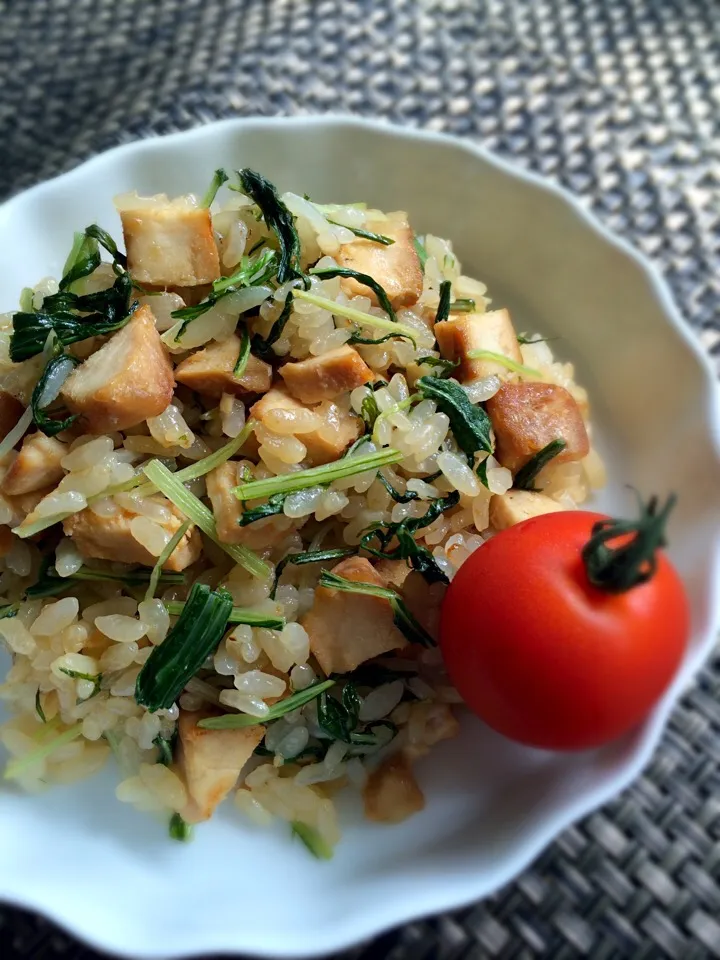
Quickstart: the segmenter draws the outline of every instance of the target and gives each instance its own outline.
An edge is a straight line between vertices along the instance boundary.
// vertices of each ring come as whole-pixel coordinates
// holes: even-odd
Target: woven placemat
[[[687,319],[713,354],[720,359],[720,327],[715,310],[720,282],[720,4],[706,0],[245,0],[0,0],[0,198],[122,141],[182,129],[222,116],[347,111],[466,136],[569,187],[608,224],[660,264]],[[676,710],[662,744],[644,776],[613,803],[564,833],[513,886],[471,908],[407,926],[343,955],[343,960],[456,960],[553,958],[676,958],[686,960],[720,956],[720,661],[709,664]],[[2,957],[35,958],[92,958],[94,954],[34,915],[0,908]]]

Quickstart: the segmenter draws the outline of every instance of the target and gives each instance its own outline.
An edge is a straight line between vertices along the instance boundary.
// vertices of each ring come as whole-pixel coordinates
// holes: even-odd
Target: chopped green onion
[[[331,572],[325,571],[321,574],[319,585],[328,589],[333,589],[345,592],[372,596],[387,600],[392,610],[395,625],[410,643],[417,643],[426,647],[435,646],[435,641],[425,629],[410,612],[401,597],[396,591],[369,583],[348,580]]]
[[[222,716],[207,718],[199,721],[198,726],[207,729],[233,729],[264,724],[277,719],[303,706],[319,696],[335,684],[335,680],[330,679],[318,682],[281,700],[270,706],[269,711],[264,717],[257,717],[246,714],[227,714]]]
[[[528,377],[541,377],[542,375],[539,371],[521,364],[502,354],[493,351],[476,349],[468,351],[466,355],[468,359],[479,360],[486,360],[491,361],[503,366],[512,371]]]
[[[273,616],[269,614],[259,613],[238,607],[233,607],[228,618],[228,623],[237,624],[246,624],[255,627],[263,627],[267,629],[281,630],[286,624],[286,619],[281,616]],[[164,604],[169,614],[173,616],[181,615],[186,605],[183,601],[169,601]]]
[[[191,525],[191,521],[188,520],[179,527],[159,556],[154,567],[153,567],[145,597],[145,601],[150,600],[154,597],[163,568],[165,564],[169,559],[176,548],[187,532]]]
[[[192,839],[193,827],[183,819],[179,813],[173,813],[169,822],[169,836],[173,839],[180,842],[188,842]]]
[[[220,168],[215,170],[212,180],[208,188],[201,201],[201,207],[210,208],[216,197],[217,193],[221,186],[230,179],[224,169]]]
[[[4,779],[16,779],[22,776],[26,771],[47,758],[57,749],[71,742],[82,734],[82,723],[78,723],[66,729],[56,737],[44,743],[40,746],[24,755],[9,762],[5,768]]]
[[[313,856],[320,860],[331,860],[334,854],[333,848],[322,837],[318,831],[307,824],[300,821],[292,821],[291,824],[292,835],[298,837]]]
[[[242,501],[268,498],[275,494],[292,492],[331,482],[340,479],[403,460],[403,453],[390,447],[380,451],[356,457],[342,459],[326,465],[301,470],[265,479],[256,480],[241,484],[234,489],[235,496]]]
[[[143,471],[150,481],[218,546],[222,549],[238,564],[242,566],[256,578],[265,579],[270,575],[270,567],[251,550],[243,545],[233,545],[225,543],[218,537],[215,521],[212,512],[196,497],[185,488],[182,482],[156,459],[143,466]]]
[[[172,707],[190,679],[194,677],[205,661],[217,649],[225,631],[232,606],[232,601],[228,593],[212,591],[207,585],[195,582],[181,615],[162,643],[154,648],[141,670],[136,682],[135,699],[138,704],[145,707],[151,712]]]
[[[334,314],[350,320],[357,324],[382,330],[409,340],[416,346],[416,331],[397,322],[386,318],[378,317],[338,303],[327,298],[313,294],[303,290],[295,290],[294,295]]]
[[[566,447],[565,439],[559,438],[547,444],[539,451],[522,467],[517,471],[513,483],[515,489],[533,490],[533,483],[539,473],[550,461],[561,453]]]

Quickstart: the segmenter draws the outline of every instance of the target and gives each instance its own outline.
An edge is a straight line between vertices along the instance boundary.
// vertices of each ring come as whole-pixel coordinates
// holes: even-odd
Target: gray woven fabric
[[[710,351],[720,358],[720,325],[715,314],[720,274],[720,4],[705,0],[350,0],[0,0],[0,198],[121,141],[185,128],[223,116],[348,111],[465,135],[559,182],[580,195],[605,223],[635,243],[663,268],[683,311]],[[441,918],[415,923],[343,955],[344,960],[456,960],[553,958],[720,958],[720,660],[709,665],[675,712],[668,731],[646,774],[618,800],[562,835],[517,882],[486,902]],[[2,908],[0,926],[3,954],[26,958],[91,957],[93,953],[29,914]]]

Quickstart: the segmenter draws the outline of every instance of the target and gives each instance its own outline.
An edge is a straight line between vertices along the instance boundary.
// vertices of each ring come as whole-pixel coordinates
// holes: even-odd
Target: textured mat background
[[[222,0],[0,0],[0,199],[121,141],[188,127],[222,116],[347,111],[460,134],[551,177],[578,193],[610,227],[630,239],[663,268],[684,313],[710,351],[720,358],[720,326],[716,312],[720,272],[720,3],[704,0]],[[436,919],[415,923],[344,955],[342,960],[417,960],[673,958],[692,960],[720,955],[720,659],[707,667],[674,714],[670,729],[644,777],[614,803],[565,833],[516,883],[485,903]],[[0,907],[0,947],[3,957],[88,959],[95,955],[40,919]]]

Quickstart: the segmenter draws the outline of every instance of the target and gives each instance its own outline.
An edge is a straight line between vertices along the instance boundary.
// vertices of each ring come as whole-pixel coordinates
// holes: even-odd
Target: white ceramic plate
[[[420,778],[428,800],[425,811],[398,827],[384,827],[363,822],[357,802],[343,806],[344,838],[332,863],[318,863],[289,838],[286,824],[266,832],[247,826],[230,808],[198,830],[191,846],[171,843],[163,826],[114,800],[115,770],[86,784],[30,798],[0,787],[0,898],[40,910],[99,947],[133,956],[162,957],[219,951],[298,956],[339,949],[397,923],[485,896],[513,878],[569,823],[615,795],[639,773],[656,746],[673,703],[711,647],[717,624],[720,545],[720,412],[711,368],[675,310],[665,286],[650,265],[598,225],[571,198],[464,142],[339,117],[290,120],[234,120],[118,148],[9,201],[0,211],[0,309],[13,309],[21,288],[48,274],[59,276],[73,231],[96,221],[117,235],[120,229],[110,198],[134,187],[142,193],[203,191],[215,167],[254,166],[279,185],[324,201],[366,200],[383,209],[407,208],[416,229],[452,238],[467,272],[486,281],[496,304],[513,309],[517,327],[557,335],[556,351],[577,363],[579,380],[588,387],[612,482],[600,505],[625,509],[633,503],[623,485],[663,495],[674,489],[680,498],[670,529],[672,557],[684,576],[692,608],[692,639],[678,680],[640,730],[603,750],[576,755],[554,755],[514,746],[467,717],[458,740],[443,744],[420,767]]]

